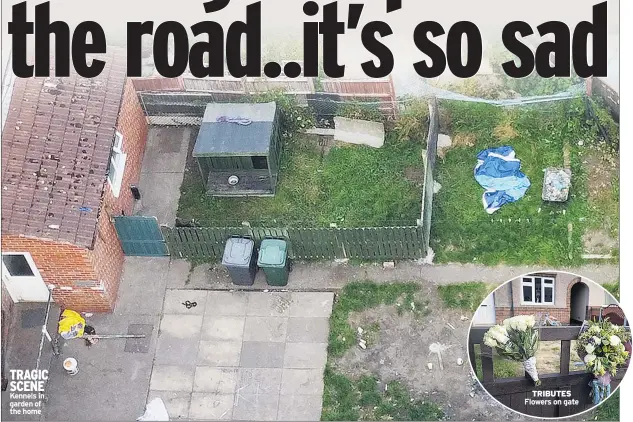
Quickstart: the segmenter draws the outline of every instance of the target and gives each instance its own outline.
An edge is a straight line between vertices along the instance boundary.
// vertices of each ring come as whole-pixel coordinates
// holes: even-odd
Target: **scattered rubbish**
[[[457,358],[457,365],[462,366],[463,364],[463,359],[461,358]]]
[[[530,182],[526,175],[520,171],[520,160],[515,157],[515,152],[513,148],[509,146],[503,146],[496,148],[488,149],[480,152],[477,156],[478,162],[475,168],[475,179],[485,190],[482,197],[484,208],[488,214],[492,214],[505,204],[515,202],[524,196],[527,190],[530,186]]]
[[[469,319],[469,318],[462,315],[460,318],[461,321],[468,321]]]
[[[441,184],[436,181],[434,181],[433,184],[433,193],[436,194],[441,190],[442,186]]]
[[[433,369],[433,365],[430,361],[428,364],[427,362],[427,366],[429,370],[432,370]]]
[[[391,261],[386,261],[388,262],[383,262],[383,269],[391,269],[395,268],[395,262]]]
[[[78,372],[78,363],[76,359],[71,357],[67,358],[63,361],[63,366],[65,370],[66,370],[68,375],[73,376],[77,374]]]
[[[445,345],[441,343],[435,343],[430,344],[429,346],[429,355],[432,354],[436,354],[438,357],[440,369],[444,369],[442,360],[441,353],[447,350],[453,346],[449,345]]]
[[[362,342],[359,342],[359,347],[364,350],[367,348],[366,344]]]
[[[545,169],[545,173],[543,185],[542,198],[543,201],[558,202],[564,202],[568,200],[571,181],[572,174],[570,169],[552,168]]]
[[[197,306],[197,302],[194,301],[192,302],[188,300],[187,300],[181,304],[188,308],[186,309],[190,309]]]
[[[384,359],[380,359],[380,361],[379,361],[381,365],[384,365],[385,361]]]
[[[86,313],[83,313],[84,317],[88,318],[93,316],[93,313],[88,312],[84,312]]]
[[[88,207],[81,207],[80,206],[79,211],[84,212],[92,212],[92,208]]]
[[[474,398],[475,397],[475,393],[474,392],[470,392],[470,394],[469,394],[471,398]]]
[[[358,334],[361,335],[363,334],[364,330],[363,331],[362,327],[358,327],[357,330]]]
[[[449,323],[448,322],[446,323],[451,329],[455,330],[455,327]]]
[[[139,421],[169,421],[169,416],[166,408],[164,403],[161,398],[155,398],[147,404],[145,413],[136,420]]]

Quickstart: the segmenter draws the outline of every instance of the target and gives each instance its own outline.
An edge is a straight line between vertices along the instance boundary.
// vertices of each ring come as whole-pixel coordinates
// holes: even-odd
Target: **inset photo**
[[[483,388],[498,402],[514,411],[524,415],[545,418],[569,417],[588,411],[604,402],[618,387],[628,368],[631,356],[631,331],[629,321],[614,295],[618,295],[619,283],[600,285],[582,276],[560,271],[547,271],[523,275],[504,283],[485,298],[473,316],[468,338],[468,349],[471,366]]]

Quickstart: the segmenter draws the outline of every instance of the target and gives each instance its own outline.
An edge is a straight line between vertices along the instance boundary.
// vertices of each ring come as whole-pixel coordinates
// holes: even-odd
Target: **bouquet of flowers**
[[[534,315],[528,315],[526,316],[517,316],[504,320],[503,325],[495,325],[486,332],[483,339],[484,344],[494,349],[502,356],[511,360],[522,362],[525,370],[530,376],[537,386],[541,384],[536,366],[536,359],[535,354],[538,348],[539,338],[538,328],[535,327],[536,323]]]
[[[576,344],[576,350],[580,358],[584,361],[587,370],[595,376],[594,384],[597,391],[593,393],[594,397],[598,402],[609,394],[611,377],[616,375],[618,366],[624,365],[630,357],[630,352],[626,350],[625,343],[631,339],[630,333],[626,331],[623,326],[614,325],[606,319],[598,322],[589,321],[584,324]]]

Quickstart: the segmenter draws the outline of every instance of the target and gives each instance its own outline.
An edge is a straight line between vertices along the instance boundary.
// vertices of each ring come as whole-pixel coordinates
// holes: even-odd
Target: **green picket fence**
[[[162,228],[171,256],[195,260],[216,261],[221,260],[227,239],[231,237],[248,237],[254,239],[258,245],[264,238],[278,238],[287,240],[290,246],[289,255],[292,259],[307,260],[357,259],[368,260],[417,259],[426,256],[426,249],[423,228],[415,226],[395,227],[346,228],[264,228],[242,227],[204,228],[194,227]]]

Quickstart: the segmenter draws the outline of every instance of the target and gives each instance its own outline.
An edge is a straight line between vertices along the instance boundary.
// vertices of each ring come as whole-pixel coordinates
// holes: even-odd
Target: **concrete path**
[[[269,292],[211,292],[184,290],[167,290],[154,365],[151,378],[149,400],[159,396],[165,403],[171,419],[230,420],[320,420],[323,388],[323,372],[327,357],[328,319],[332,310],[333,293]]]
[[[87,324],[93,326],[99,334],[146,334],[146,339],[104,339],[88,348],[81,339],[75,339],[64,342],[61,346],[61,355],[53,359],[47,387],[48,400],[44,409],[45,420],[135,420],[144,412],[157,342],[158,331],[165,293],[169,261],[161,258],[133,258],[127,257],[116,307],[112,314],[96,314],[86,318]],[[79,363],[79,373],[69,377],[62,368],[62,361],[68,357],[74,357]]]
[[[143,160],[139,188],[142,198],[135,204],[135,215],[156,216],[160,225],[164,224],[173,227],[175,223],[180,193],[189,147],[197,131],[187,127],[151,127],[149,131],[146,148]]]
[[[412,281],[424,281],[436,284],[446,284],[470,281],[480,281],[499,284],[526,273],[553,269],[534,266],[499,266],[491,267],[471,264],[419,265],[413,262],[401,262],[391,269],[384,269],[381,265],[373,264],[359,265],[329,263],[294,263],[287,287],[267,286],[263,273],[259,270],[254,286],[245,288],[254,290],[271,289],[314,291],[339,290],[351,281],[367,280],[377,282]],[[232,282],[226,270],[220,266],[205,264],[193,267],[185,260],[172,260],[169,269],[169,288],[229,290],[238,288]],[[613,282],[619,278],[619,265],[588,265],[576,268],[554,268],[558,270],[569,271],[599,283]],[[245,289],[243,285],[239,289]]]

